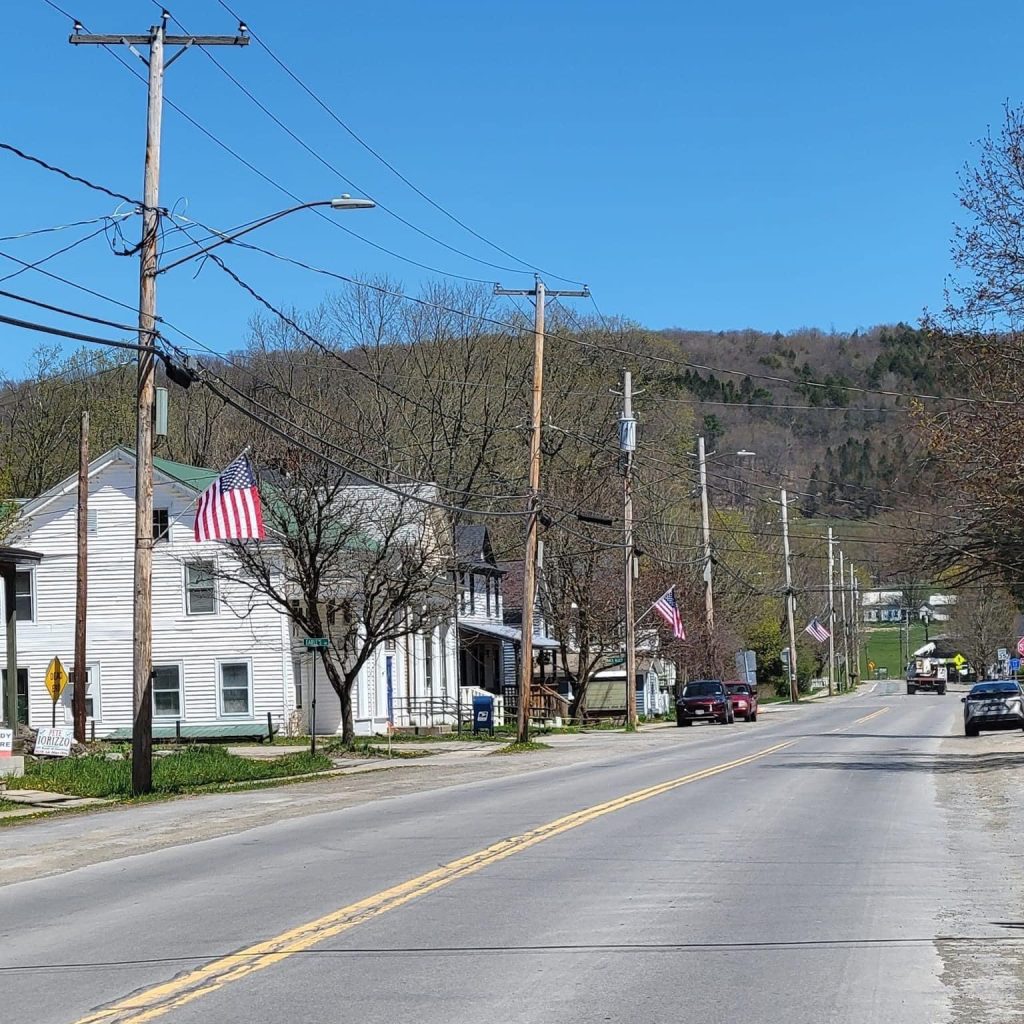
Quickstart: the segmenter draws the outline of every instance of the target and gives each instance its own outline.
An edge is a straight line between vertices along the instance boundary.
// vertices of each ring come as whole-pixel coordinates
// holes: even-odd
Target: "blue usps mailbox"
[[[473,732],[475,733],[486,730],[493,736],[494,732],[494,702],[492,697],[478,694],[473,696]]]

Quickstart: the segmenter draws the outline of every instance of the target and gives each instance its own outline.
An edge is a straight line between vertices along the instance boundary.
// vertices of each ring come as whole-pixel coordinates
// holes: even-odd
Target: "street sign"
[[[48,666],[45,677],[45,685],[54,703],[58,701],[68,681],[68,675],[59,658],[54,657]]]
[[[1016,647],[1018,654],[1024,657],[1024,637],[1021,637],[1018,641]]]
[[[1019,672],[1021,665],[1021,659],[1016,657],[1009,659],[1009,670],[1013,672]]]
[[[303,641],[304,646],[309,649],[325,649],[329,647],[329,639],[325,637],[306,637]]]
[[[0,729],[0,758],[11,758],[13,749],[13,730],[9,729]]]
[[[872,660],[867,661],[867,667],[869,671],[874,671],[878,665]]]
[[[966,664],[966,660],[962,654],[956,653],[952,659],[953,664],[955,665],[958,670],[964,668],[962,667]]]
[[[1006,662],[1009,656],[1007,648],[1001,647],[997,649],[997,660],[1002,663],[1002,662]]]
[[[37,733],[34,748],[34,755],[39,756],[67,757],[70,753],[73,735],[73,727],[41,727]]]

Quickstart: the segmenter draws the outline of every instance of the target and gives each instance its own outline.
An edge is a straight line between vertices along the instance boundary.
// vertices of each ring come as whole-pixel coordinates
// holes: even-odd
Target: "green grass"
[[[23,805],[19,804],[19,803],[2,798],[0,798],[0,811],[9,811],[23,808]]]
[[[499,748],[491,753],[500,755],[526,753],[546,749],[551,749],[550,745],[540,742],[530,740],[524,743],[516,742],[511,743]]]
[[[194,746],[153,760],[153,791],[158,794],[182,793],[220,784],[274,779],[326,770],[332,767],[330,760],[322,754],[312,756],[308,753],[292,754],[271,760],[255,760],[234,756],[221,746]],[[86,797],[127,797],[131,795],[131,763],[127,760],[108,760],[100,754],[80,757],[39,761],[27,766],[22,784],[26,787]]]
[[[877,668],[884,668],[888,670],[888,679],[904,679],[905,662],[901,656],[901,636],[903,632],[897,624],[888,626],[862,627],[862,634],[864,641],[861,657],[861,677],[866,680],[875,678],[875,672],[867,669],[868,660],[875,662]],[[915,650],[925,643],[924,624],[913,622],[910,626],[910,651]],[[903,651],[905,657],[906,647],[904,642]]]

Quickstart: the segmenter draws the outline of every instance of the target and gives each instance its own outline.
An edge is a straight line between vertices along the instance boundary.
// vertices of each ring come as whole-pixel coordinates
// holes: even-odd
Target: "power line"
[[[106,232],[106,224],[100,228],[85,235],[73,242],[33,262],[28,262],[0,251],[0,256],[20,265],[22,269],[10,273],[0,278],[1,283],[12,279],[29,270],[38,269],[41,265],[66,253],[98,236]]]
[[[532,271],[566,282],[581,285],[585,283],[547,271],[522,259],[475,230],[432,198],[417,186],[360,136],[276,54],[264,40],[249,25],[249,35],[294,82],[308,95],[347,133],[361,146],[419,196],[449,219],[474,237],[511,259]],[[224,0],[218,0],[219,5],[238,20],[243,21]]]
[[[13,241],[50,233],[55,233],[77,227],[120,220],[134,215],[130,213],[117,213],[112,215],[108,215],[49,227],[30,230],[0,237],[0,242]]]
[[[62,176],[68,180],[82,185],[113,198],[121,200],[140,208],[144,208],[144,204],[124,194],[120,193],[98,184],[55,165],[51,164],[40,158],[27,153],[8,143],[0,142],[0,150],[9,152],[21,159],[37,165],[52,173]]]

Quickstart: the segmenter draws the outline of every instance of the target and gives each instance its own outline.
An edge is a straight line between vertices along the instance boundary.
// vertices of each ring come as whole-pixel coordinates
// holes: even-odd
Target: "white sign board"
[[[11,757],[13,748],[13,730],[9,729],[0,729],[0,757]]]
[[[36,756],[66,757],[70,754],[73,736],[73,727],[45,727],[38,730],[35,743],[34,752]]]

